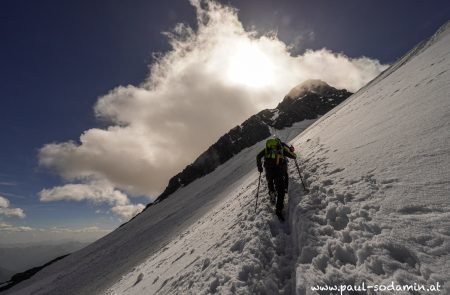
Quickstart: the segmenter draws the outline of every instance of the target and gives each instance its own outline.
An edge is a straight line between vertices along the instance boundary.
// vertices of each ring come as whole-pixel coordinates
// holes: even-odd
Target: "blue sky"
[[[26,215],[25,219],[0,214],[0,222],[15,226],[38,228],[64,227],[77,229],[95,226],[104,229],[114,228],[123,221],[110,212],[110,204],[85,201],[77,202],[68,200],[40,202],[39,195],[40,190],[66,184],[61,177],[61,172],[38,165],[38,152],[44,145],[55,142],[78,141],[82,133],[91,128],[106,128],[110,123],[95,117],[93,108],[98,99],[120,85],[138,85],[148,79],[150,65],[155,62],[152,53],[159,52],[164,53],[171,49],[168,38],[160,32],[169,31],[180,21],[196,29],[196,9],[186,1],[101,1],[19,1],[0,2],[0,82],[1,96],[0,123],[3,139],[0,148],[0,196],[8,199],[12,208],[22,208]],[[351,58],[367,57],[389,65],[419,42],[434,33],[438,27],[450,18],[450,4],[446,1],[324,1],[290,1],[248,0],[221,2],[238,9],[239,20],[246,30],[253,30],[261,34],[276,30],[278,40],[294,46],[290,49],[291,55],[303,55],[306,49],[317,50],[325,48],[335,53],[342,53]],[[145,204],[150,199],[140,189],[132,190],[132,202]],[[202,147],[197,147],[179,163],[180,167],[192,160],[196,151],[208,145],[207,140]],[[209,142],[220,135],[210,134]],[[228,130],[226,124],[216,130]]]

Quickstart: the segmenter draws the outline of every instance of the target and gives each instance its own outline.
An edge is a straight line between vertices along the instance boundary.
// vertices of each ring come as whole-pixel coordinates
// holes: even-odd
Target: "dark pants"
[[[277,193],[276,210],[281,211],[284,205],[285,185],[285,170],[283,164],[276,165],[269,162],[265,164],[265,172],[269,191]]]

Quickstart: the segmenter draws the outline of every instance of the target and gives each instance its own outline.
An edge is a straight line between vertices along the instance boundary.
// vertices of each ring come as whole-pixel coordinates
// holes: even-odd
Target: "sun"
[[[232,54],[228,55],[228,60],[226,72],[226,77],[230,83],[244,85],[253,88],[262,88],[274,82],[274,66],[269,56],[259,47],[257,43],[249,42],[241,42],[232,50]]]

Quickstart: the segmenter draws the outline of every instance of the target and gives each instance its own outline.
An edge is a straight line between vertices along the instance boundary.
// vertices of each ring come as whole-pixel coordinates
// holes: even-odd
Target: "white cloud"
[[[4,197],[0,196],[0,208],[5,208],[9,207],[10,203],[9,200]]]
[[[46,228],[36,228],[25,226],[20,226],[14,225],[0,221],[0,244],[4,245],[20,243],[20,244],[45,243],[43,244],[61,243],[69,241],[92,242],[98,239],[112,231],[112,229],[108,229],[95,226],[90,226],[79,228],[58,227]]]
[[[108,233],[112,231],[109,229],[104,229],[100,228],[97,226],[88,226],[90,227],[78,228],[69,228],[57,227],[53,227],[49,229],[39,229],[39,231],[45,231],[55,233]]]
[[[25,232],[32,231],[33,229],[29,227],[23,226],[16,226],[8,224],[9,223],[0,222],[0,231],[11,232]]]
[[[112,208],[111,211],[119,216],[124,220],[128,220],[136,215],[142,211],[145,207],[144,205],[140,204],[131,204],[127,205],[119,205]]]
[[[0,215],[3,215],[7,217],[12,217],[25,218],[26,215],[25,214],[22,209],[18,208],[12,208],[11,209],[9,200],[4,197],[0,196]]]
[[[89,201],[95,204],[106,203],[114,207],[112,208],[112,212],[116,214],[123,219],[127,220],[142,211],[146,207],[142,204],[131,204],[127,196],[105,181],[90,181],[92,182],[81,184],[66,184],[66,185],[43,190],[39,193],[41,201],[46,202],[67,200],[70,201]]]
[[[292,87],[307,79],[321,79],[336,87],[356,91],[386,68],[376,60],[364,57],[353,59],[326,49],[315,51],[306,51],[303,55],[293,56],[290,47],[272,35],[259,36],[254,32],[245,31],[234,9],[212,2],[203,2],[191,0],[197,12],[198,27],[196,31],[184,25],[178,24],[172,32],[166,34],[173,49],[163,55],[153,64],[148,78],[139,86],[120,86],[99,98],[95,106],[95,112],[98,117],[111,122],[110,128],[102,129],[95,128],[84,131],[78,142],[50,143],[41,148],[39,154],[39,165],[55,170],[66,180],[82,184],[72,184],[41,191],[42,201],[53,201],[65,199],[81,201],[87,199],[111,204],[114,213],[128,216],[130,212],[136,212],[141,206],[134,207],[124,200],[127,196],[144,195],[155,197],[164,187],[170,178],[193,160],[224,133],[263,108],[274,107]],[[108,189],[96,187],[99,183],[107,183]]]
[[[129,201],[126,195],[115,189],[106,182],[95,182],[88,184],[68,184],[50,189],[45,189],[40,192],[40,200],[44,202],[67,200],[80,201],[88,200],[94,203],[108,203],[112,205],[116,204],[123,205],[128,204]]]
[[[15,182],[0,182],[0,186],[15,186],[18,184]]]
[[[30,232],[30,231],[50,233],[74,233],[72,234],[79,233],[107,233],[111,232],[111,229],[107,229],[101,228],[97,226],[90,226],[82,228],[71,228],[63,227],[41,228],[34,228],[26,226],[18,226],[3,222],[0,222],[0,231],[19,232]]]

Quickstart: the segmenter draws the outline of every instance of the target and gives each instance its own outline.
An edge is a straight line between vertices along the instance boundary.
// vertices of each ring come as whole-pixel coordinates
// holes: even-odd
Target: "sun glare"
[[[269,57],[256,44],[245,42],[235,48],[229,58],[228,69],[227,67],[226,75],[230,82],[248,86],[254,88],[261,88],[274,82],[274,69],[273,64]]]

